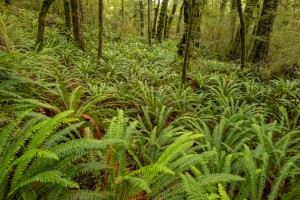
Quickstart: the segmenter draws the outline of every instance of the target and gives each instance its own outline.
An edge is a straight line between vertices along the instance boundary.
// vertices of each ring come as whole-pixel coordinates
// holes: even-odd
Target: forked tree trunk
[[[152,37],[151,32],[151,25],[152,27],[151,20],[151,16],[152,4],[152,0],[148,0],[148,42],[150,47],[151,45],[151,39]]]
[[[246,54],[245,39],[245,24],[243,15],[242,6],[241,0],[237,0],[237,6],[239,15],[240,23],[240,39],[241,43],[240,41],[241,47],[241,68],[243,69],[245,66],[245,61],[246,57],[245,59]]]
[[[273,28],[274,20],[275,22],[276,13],[278,8],[279,0],[264,0],[263,6],[260,19],[258,23],[256,36],[254,42],[253,48],[248,59],[253,62],[258,62],[267,60],[268,56],[270,40],[271,33]]]
[[[254,13],[256,9],[259,2],[259,0],[247,0],[246,3],[246,5],[243,13],[245,25],[245,38],[247,34],[248,33],[251,26],[252,25],[255,18],[254,15],[256,13]],[[230,56],[235,59],[236,58],[239,56],[240,56],[240,47],[241,37],[240,32],[237,32],[237,33],[234,40],[230,50]],[[251,47],[251,42],[248,42],[250,45]],[[252,40],[250,39],[249,39],[250,41]],[[247,53],[246,54],[247,56]]]
[[[44,34],[46,22],[46,17],[48,12],[51,5],[55,0],[44,0],[42,4],[42,5],[41,9],[39,13],[38,24],[38,30],[36,42],[36,46],[39,51],[42,48],[44,40]]]
[[[83,31],[81,17],[81,13],[80,4],[79,0],[71,0],[72,14],[73,29],[73,33],[75,40],[78,44],[80,48],[84,51],[85,51],[85,44],[83,36]]]
[[[173,3],[173,5],[170,17],[169,17],[167,25],[165,28],[165,38],[168,38],[169,37],[169,33],[171,28],[172,22],[174,18],[174,16],[176,12],[178,4],[178,0],[174,0]]]
[[[160,0],[158,0],[156,9],[155,10],[153,22],[152,35],[155,36],[156,34],[156,28],[158,13],[160,5]]]
[[[143,6],[143,2],[142,1],[144,0],[140,0],[139,2],[140,12],[140,35],[143,36],[144,34],[143,29],[144,31],[144,17]]]
[[[163,0],[162,3],[161,9],[160,13],[159,18],[157,29],[157,38],[159,42],[161,42],[163,34],[164,26],[165,28],[165,23],[167,12],[168,4],[168,0]]]
[[[103,41],[103,0],[99,0],[99,39],[98,54],[98,59],[102,58]]]

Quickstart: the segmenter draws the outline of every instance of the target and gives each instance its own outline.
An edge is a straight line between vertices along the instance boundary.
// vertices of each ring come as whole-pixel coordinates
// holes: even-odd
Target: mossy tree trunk
[[[230,50],[232,47],[232,45],[234,45],[235,32],[236,24],[236,18],[237,4],[236,0],[231,0],[230,13],[230,32],[232,36],[231,35],[230,42]]]
[[[184,32],[181,40],[179,44],[178,51],[179,52],[177,52],[179,56],[183,56],[184,54],[185,48],[187,43],[187,39],[189,27],[189,4],[188,0],[184,0],[183,4],[183,8],[184,12],[183,10],[184,20]]]
[[[193,26],[192,24],[191,37],[191,42],[195,47],[199,47],[200,46],[200,42],[201,30],[200,26],[202,22],[202,17],[203,5],[204,5],[202,1],[196,0],[194,1],[193,2],[193,6],[191,10],[192,18]]]
[[[148,0],[148,42],[150,47],[151,45],[151,39],[152,37],[151,30],[152,25],[151,22],[152,24],[151,20],[151,16],[152,4],[152,0]]]
[[[40,50],[42,48],[44,40],[44,34],[46,22],[46,17],[48,12],[51,5],[55,0],[44,0],[42,4],[41,11],[40,9],[38,20],[38,30],[36,42],[37,49]]]
[[[156,28],[158,13],[160,5],[160,0],[158,0],[154,15],[153,23],[152,34],[154,37],[156,34]]]
[[[258,23],[257,30],[254,42],[254,44],[249,56],[249,61],[255,62],[255,63],[267,60],[268,56],[271,32],[272,32],[273,26],[275,20],[276,14],[278,8],[279,0],[264,0],[263,6],[260,18]]]
[[[139,0],[140,15],[140,35],[143,36],[144,34],[143,29],[144,31],[144,19],[143,4],[143,0]]]
[[[75,40],[78,44],[80,48],[84,51],[86,50],[85,43],[83,36],[82,19],[81,14],[80,4],[79,0],[71,0],[72,14],[73,29],[73,33]]]
[[[180,13],[179,15],[178,22],[176,31],[177,35],[180,31],[180,26],[182,18],[183,12],[184,4],[183,2],[180,8]]]
[[[186,39],[186,46],[184,54],[184,60],[182,72],[182,82],[183,88],[186,83],[187,75],[187,70],[189,65],[190,55],[190,51],[191,37],[194,23],[193,21],[193,17],[195,17],[191,14],[188,18],[188,22],[187,23],[188,25]],[[189,2],[187,6],[188,12],[188,16],[189,14],[189,13],[192,13],[192,11],[195,5],[195,0],[189,0],[193,2]]]
[[[123,21],[125,16],[124,4],[124,0],[121,0],[121,15]]]
[[[169,36],[169,31],[170,33],[172,23],[177,9],[178,4],[178,0],[174,0],[173,3],[171,14],[169,18],[168,17],[167,26],[165,28],[165,38],[168,38]]]
[[[69,40],[70,38],[71,29],[72,25],[71,16],[70,8],[70,4],[69,0],[64,0],[64,9],[65,17],[66,33]]]
[[[245,59],[246,54],[245,39],[245,23],[243,15],[242,5],[241,0],[237,0],[237,6],[239,15],[240,23],[240,39],[241,43],[240,41],[241,47],[241,68],[243,69],[245,66],[245,61],[246,57]]]
[[[158,22],[157,29],[157,38],[160,43],[162,41],[163,31],[165,26],[165,22],[167,13],[168,5],[168,0],[163,0],[162,3],[161,9]]]
[[[99,38],[98,53],[98,59],[102,58],[103,41],[103,0],[99,0]]]

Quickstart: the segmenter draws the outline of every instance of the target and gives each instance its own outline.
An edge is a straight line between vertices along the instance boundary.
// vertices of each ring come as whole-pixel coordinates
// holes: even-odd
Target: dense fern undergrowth
[[[110,32],[105,35],[104,60],[96,61],[97,28],[92,26],[86,26],[86,36],[89,48],[88,52],[81,52],[74,43],[66,40],[60,29],[59,21],[47,30],[45,46],[40,53],[32,50],[37,22],[32,14],[19,10],[18,18],[8,14],[3,15],[7,22],[7,31],[16,48],[8,53],[0,53],[0,95],[1,99],[0,138],[0,199],[147,199],[253,199],[298,199],[300,191],[299,169],[300,165],[300,119],[300,79],[288,80],[281,78],[266,81],[250,68],[242,70],[235,64],[218,62],[212,59],[203,51],[195,54],[189,69],[187,87],[181,88],[180,76],[182,60],[176,57],[176,43],[169,41],[149,47],[143,39],[124,38],[120,41],[113,41],[114,37]]]

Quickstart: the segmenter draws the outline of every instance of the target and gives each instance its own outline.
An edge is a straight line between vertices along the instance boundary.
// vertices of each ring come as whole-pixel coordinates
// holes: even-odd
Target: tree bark
[[[230,48],[229,48],[230,50],[234,48],[235,45],[236,47],[235,40],[236,20],[236,16],[237,4],[236,0],[231,0],[230,13],[230,30],[231,36],[229,44]]]
[[[84,40],[83,35],[83,31],[81,17],[81,13],[80,4],[79,0],[71,0],[72,14],[73,29],[73,33],[75,40],[78,44],[81,49],[81,50],[85,51],[86,49]]]
[[[178,20],[177,28],[176,33],[178,34],[180,31],[180,26],[183,12],[184,5],[183,7],[184,4],[184,2],[180,8],[180,12]]]
[[[49,10],[50,6],[55,0],[44,0],[42,4],[42,5],[41,9],[39,13],[38,24],[38,30],[36,42],[36,46],[39,51],[42,48],[44,40],[44,34],[46,22],[46,17]]]
[[[155,10],[153,22],[152,34],[153,36],[156,35],[156,28],[158,13],[160,5],[160,0],[158,0],[156,9]]]
[[[241,0],[237,0],[237,6],[239,15],[240,23],[240,39],[241,43],[240,41],[241,47],[241,68],[243,69],[245,66],[245,58],[246,60],[245,55],[246,55],[245,40],[245,24],[243,15],[242,6]]]
[[[70,4],[68,0],[64,0],[64,8],[65,18],[66,32],[68,39],[70,39],[70,35],[72,23],[71,19]]]
[[[163,0],[162,3],[161,9],[160,13],[159,18],[157,29],[157,38],[160,43],[162,40],[163,32],[165,25],[165,21],[167,13],[168,4],[168,0]]]
[[[183,11],[184,15],[184,33],[181,40],[179,44],[178,51],[179,52],[177,52],[179,56],[183,56],[184,55],[185,47],[187,43],[187,38],[189,27],[189,5],[188,0],[184,0],[183,5],[184,13]]]
[[[144,19],[143,4],[143,0],[141,0],[139,1],[140,13],[140,35],[143,36],[144,34],[143,29],[144,31]]]
[[[98,59],[102,58],[102,54],[103,42],[103,0],[99,0],[99,39],[98,54]]]
[[[152,24],[151,23],[151,16],[152,4],[152,0],[148,0],[148,41],[150,48],[151,46],[151,39],[152,37],[151,32],[151,28]]]
[[[174,0],[173,3],[173,5],[170,17],[169,17],[167,25],[165,29],[165,38],[168,38],[169,37],[169,33],[171,29],[172,22],[174,18],[174,16],[176,12],[178,4],[178,0]]]
[[[124,20],[125,15],[124,4],[124,0],[121,0],[121,12],[122,20]]]
[[[5,0],[5,3],[9,5],[11,5],[11,4],[10,0]]]
[[[268,57],[269,48],[271,32],[272,32],[273,26],[275,20],[276,14],[278,8],[279,0],[264,0],[261,16],[258,23],[256,36],[254,42],[253,48],[251,52],[248,60],[256,63],[262,61],[266,61]]]
[[[189,19],[188,20],[188,27],[186,39],[186,46],[184,56],[184,60],[182,72],[182,82],[183,88],[186,83],[187,71],[189,64],[190,54],[189,50],[190,51],[191,36],[193,28],[193,23],[194,25],[193,19],[193,15],[190,15]],[[192,13],[192,9],[193,9],[195,4],[195,0],[192,0],[192,5],[188,5],[188,13]]]

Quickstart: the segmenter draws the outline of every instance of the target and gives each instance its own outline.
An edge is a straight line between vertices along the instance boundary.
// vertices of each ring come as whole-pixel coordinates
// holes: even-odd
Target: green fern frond
[[[230,200],[230,199],[226,192],[221,184],[218,184],[218,190],[220,197],[221,200]]]
[[[15,187],[11,189],[8,195],[10,196],[14,194],[15,192],[21,188],[32,184],[36,182],[41,183],[49,183],[61,185],[62,187],[71,188],[79,188],[79,185],[75,182],[71,180],[66,177],[64,177],[65,175],[58,171],[47,171],[49,172],[45,172],[38,174],[35,176],[31,178],[21,182]]]

